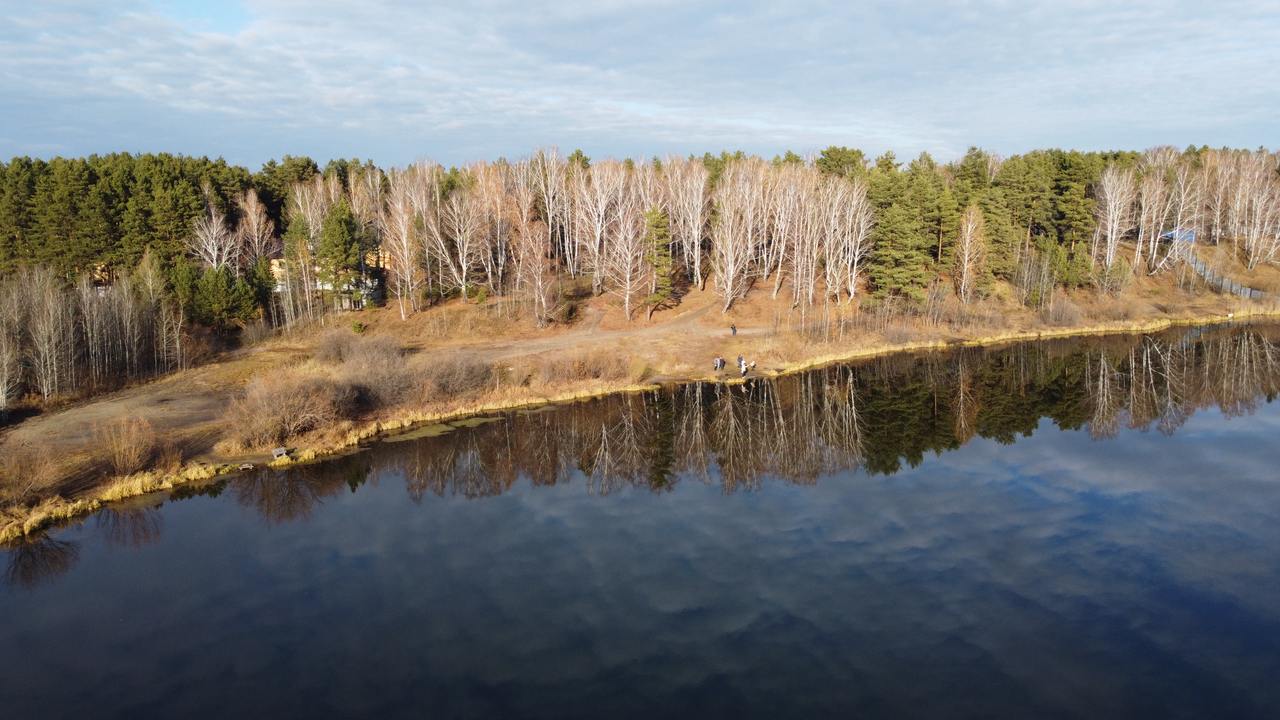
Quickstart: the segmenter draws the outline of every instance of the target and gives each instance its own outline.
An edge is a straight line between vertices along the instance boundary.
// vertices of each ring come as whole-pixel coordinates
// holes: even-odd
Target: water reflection
[[[1280,350],[1274,330],[1222,330],[1169,335],[1021,345],[999,350],[969,349],[949,354],[889,358],[738,386],[695,384],[509,417],[506,421],[380,448],[372,455],[371,472],[402,474],[415,500],[426,494],[480,497],[502,494],[522,475],[537,485],[552,485],[582,474],[591,493],[604,494],[641,485],[663,492],[684,478],[719,483],[726,492],[757,488],[767,478],[809,485],[825,474],[861,467],[874,474],[891,474],[981,436],[1006,444],[1033,433],[1044,417],[1063,429],[1087,429],[1094,438],[1111,438],[1123,427],[1174,433],[1195,411],[1216,406],[1229,416],[1251,412],[1260,399],[1272,400],[1280,386]]]
[[[57,539],[47,536],[42,536],[8,548],[8,559],[5,576],[7,582],[12,585],[29,589],[64,574],[72,568],[79,558],[80,546],[78,542]]]
[[[1276,337],[1266,328],[1057,343],[883,360],[742,386],[693,385],[526,413],[284,472],[265,471],[184,489],[162,507],[119,508],[8,554],[7,585],[0,590],[0,627],[0,704],[14,717],[440,716],[457,717],[1277,717],[1280,664],[1280,487],[1273,478],[1280,407],[1260,407],[1277,392]],[[1259,414],[1248,422],[1228,422],[1204,409]]]
[[[1148,429],[1171,435],[1198,410],[1216,407],[1229,416],[1247,414],[1280,391],[1280,327],[1203,328],[1155,335],[1029,343],[998,349],[971,348],[948,353],[891,357],[742,385],[692,384],[506,416],[502,421],[469,426],[407,442],[382,444],[367,452],[284,471],[262,470],[174,493],[173,499],[229,492],[237,503],[273,523],[304,520],[328,497],[356,489],[372,477],[399,476],[415,503],[427,496],[493,497],[509,491],[522,476],[535,486],[551,486],[580,477],[590,495],[607,495],[633,486],[666,493],[683,481],[717,483],[725,493],[757,489],[768,479],[809,486],[825,475],[856,468],[886,476],[920,464],[926,455],[954,450],[978,436],[1006,444],[1033,433],[1046,417],[1061,429],[1086,429],[1095,440],[1114,437],[1121,428]],[[92,518],[96,528],[112,545],[139,546],[156,541],[162,530],[161,516],[154,508],[106,509]],[[45,571],[62,572],[76,561],[76,551],[42,539],[10,554],[8,578],[22,586]]]
[[[138,507],[130,508],[108,507],[94,515],[94,522],[104,539],[110,544],[115,546],[136,548],[151,544],[159,540],[163,526],[163,516],[159,511],[159,505],[151,507]]]

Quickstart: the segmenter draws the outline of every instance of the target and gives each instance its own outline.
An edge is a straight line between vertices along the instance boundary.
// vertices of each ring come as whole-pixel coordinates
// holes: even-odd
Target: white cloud
[[[15,100],[0,111],[1,155],[55,146],[78,152],[167,149],[220,155],[252,164],[285,152],[371,156],[383,162],[404,162],[426,154],[449,162],[523,152],[538,144],[581,145],[593,154],[652,154],[742,147],[752,151],[812,150],[834,142],[907,155],[926,149],[947,158],[976,143],[1007,154],[1038,146],[1139,147],[1160,143],[1263,144],[1276,135],[1278,19],[1262,5],[1054,3],[1031,8],[1021,3],[973,2],[958,6],[871,4],[849,9],[838,3],[721,3],[561,2],[548,5],[499,1],[420,8],[416,3],[248,0],[242,20],[198,21],[144,3],[65,2],[25,9],[0,30],[0,92]],[[66,127],[56,131],[41,115],[48,113]]]

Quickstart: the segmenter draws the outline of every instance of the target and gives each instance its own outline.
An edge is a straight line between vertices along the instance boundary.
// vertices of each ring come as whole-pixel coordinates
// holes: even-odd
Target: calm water
[[[0,707],[5,718],[410,716],[421,717],[894,717],[1280,717],[1280,407],[1280,331],[1253,327],[883,360],[734,389],[695,386],[515,415],[441,434],[392,443],[331,463],[284,473],[266,472],[100,514],[4,553],[5,581],[0,586]]]

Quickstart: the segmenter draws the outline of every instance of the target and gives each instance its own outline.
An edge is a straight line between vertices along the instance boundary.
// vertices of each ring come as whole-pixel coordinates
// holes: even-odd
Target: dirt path
[[[584,328],[553,336],[464,348],[463,352],[474,353],[475,357],[487,360],[508,360],[516,357],[561,351],[565,352],[600,346],[623,340],[652,339],[682,334],[691,329],[699,319],[707,315],[713,308],[713,304],[709,303],[685,311],[660,324],[604,330],[600,329],[602,317],[594,317]],[[731,332],[726,328],[719,331],[708,331],[712,335],[722,334],[727,338]]]
[[[181,445],[190,455],[202,455],[209,452],[217,441],[220,420],[235,391],[253,374],[263,368],[300,359],[305,355],[301,349],[272,347],[237,353],[220,362],[178,373],[161,379],[82,402],[28,419],[0,434],[0,452],[12,452],[24,449],[48,449],[56,455],[73,455],[92,442],[96,429],[107,422],[124,417],[143,417],[162,435]]]

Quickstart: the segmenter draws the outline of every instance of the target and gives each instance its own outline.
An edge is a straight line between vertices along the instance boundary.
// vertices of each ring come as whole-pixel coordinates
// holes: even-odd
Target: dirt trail
[[[96,428],[109,421],[124,417],[143,417],[160,433],[197,455],[207,453],[217,440],[219,421],[234,393],[248,377],[262,368],[299,359],[305,355],[300,349],[271,347],[236,353],[219,362],[185,371],[151,382],[98,397],[28,419],[0,433],[0,452],[10,452],[25,448],[48,448],[55,454],[74,454],[92,441]]]

